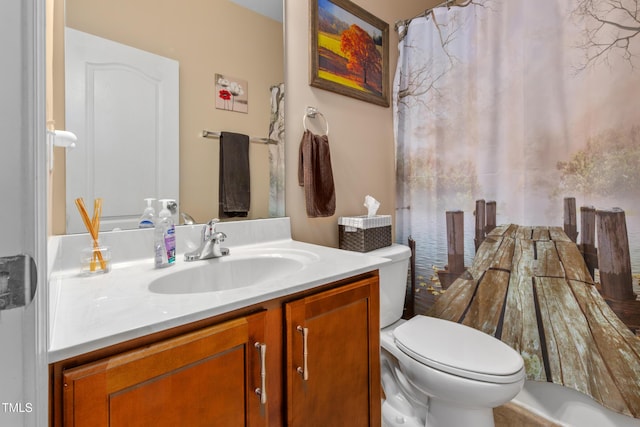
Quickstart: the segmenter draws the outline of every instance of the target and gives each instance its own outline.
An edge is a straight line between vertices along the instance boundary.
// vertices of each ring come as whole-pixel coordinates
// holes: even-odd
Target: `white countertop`
[[[178,294],[163,294],[149,291],[149,283],[164,275],[193,267],[199,263],[217,262],[217,259],[202,261],[184,262],[183,252],[177,255],[176,265],[162,269],[154,269],[152,257],[114,263],[111,273],[89,277],[81,276],[77,270],[63,270],[52,273],[50,279],[50,330],[49,359],[50,363],[132,339],[308,289],[324,284],[374,270],[389,260],[347,251],[304,243],[285,238],[246,245],[230,246],[231,252],[230,257],[263,251],[302,251],[313,254],[312,260],[301,269],[274,280],[265,281],[259,285],[221,291]]]

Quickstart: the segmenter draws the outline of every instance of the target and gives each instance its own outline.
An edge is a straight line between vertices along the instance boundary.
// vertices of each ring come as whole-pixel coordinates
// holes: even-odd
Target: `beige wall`
[[[202,130],[237,132],[259,137],[268,137],[270,113],[270,86],[280,83],[284,80],[283,28],[281,23],[257,14],[226,0],[191,0],[184,2],[149,0],[66,0],[66,25],[70,27],[177,60],[180,64],[180,192],[181,210],[190,214],[200,223],[218,216],[218,140],[199,137]],[[250,156],[252,183],[251,218],[268,217],[269,174],[267,146],[259,144],[250,144]],[[247,80],[249,93],[249,114],[216,110],[214,78],[216,72]],[[57,101],[64,97],[64,81],[62,59],[62,2],[56,0],[59,27],[56,35],[58,67],[54,64],[56,85],[54,118],[58,129],[64,129],[64,104]],[[53,180],[54,234],[64,233],[64,152],[56,149],[56,166]],[[141,212],[145,204],[141,201]]]
[[[291,217],[293,237],[298,240],[331,246],[338,246],[337,222],[338,216],[366,214],[362,205],[365,195],[370,194],[381,202],[379,213],[395,215],[395,169],[392,107],[384,108],[309,86],[309,4],[307,0],[285,0],[285,55],[288,60],[284,70],[286,83],[286,214]],[[302,117],[307,106],[317,107],[326,117],[331,126],[330,139],[337,200],[336,214],[328,218],[307,219],[304,202],[304,191],[297,183],[298,149],[303,130]],[[207,170],[207,162],[218,162],[213,146],[194,136],[201,128],[239,130],[238,117],[233,121],[232,113],[219,112],[209,107],[194,112],[195,117],[185,125],[181,122],[181,188],[182,208],[202,222],[215,212],[209,207],[211,194],[217,195],[217,187],[212,178],[204,183],[200,191],[190,192],[195,185],[188,170]],[[358,0],[354,2],[390,24],[390,86],[395,71],[398,38],[392,26],[397,20],[412,17],[439,2],[431,0]],[[228,29],[229,37],[214,41],[204,38],[209,45],[195,67],[194,76],[203,75],[208,79],[209,73],[221,72],[242,77],[244,72],[234,69],[220,69],[211,63],[217,51],[234,40],[234,29]],[[169,57],[180,31],[158,19],[153,21],[156,29],[163,29],[162,40],[158,40],[159,53]],[[275,59],[261,62],[246,58],[257,73],[266,68],[275,68],[283,61]],[[202,16],[192,24],[202,30],[216,26],[215,18]],[[181,95],[181,118],[186,109]],[[255,134],[262,135],[264,126],[260,125]],[[100,18],[109,12],[98,9]],[[181,82],[186,76],[182,73],[183,65],[181,61]],[[251,87],[252,104],[255,90]],[[148,15],[155,17],[161,10]],[[142,46],[151,51],[153,46]],[[190,10],[200,13],[197,7]]]
[[[285,69],[287,88],[285,110],[287,127],[286,140],[286,214],[291,217],[293,237],[297,240],[338,247],[337,221],[339,216],[367,214],[362,204],[367,193],[381,202],[379,213],[395,215],[395,164],[392,107],[385,108],[309,86],[309,1],[287,0],[285,8],[285,47],[287,62]],[[336,214],[327,218],[307,218],[304,199],[304,190],[297,184],[298,149],[303,130],[302,119],[306,106],[313,106],[323,113],[330,125],[329,136],[336,193]],[[390,25],[390,78],[392,82],[397,60],[397,48],[398,38],[393,26],[396,21],[412,17],[439,2],[427,0],[355,0],[354,2]]]

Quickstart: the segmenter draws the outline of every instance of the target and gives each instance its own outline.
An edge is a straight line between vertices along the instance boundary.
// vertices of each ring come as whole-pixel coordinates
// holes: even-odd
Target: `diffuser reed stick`
[[[98,198],[94,200],[94,212],[92,220],[92,227],[95,233],[96,238],[93,239],[94,252],[93,253],[92,261],[95,262],[97,257],[99,259],[101,267],[104,271],[105,267],[105,262],[103,258],[102,259],[102,254],[99,248],[98,237],[99,232],[100,228],[100,222],[102,206],[102,198]]]
[[[94,253],[90,263],[90,271],[96,271],[96,256],[102,270],[106,271],[107,267],[106,263],[99,248],[98,238],[101,212],[102,206],[102,199],[100,198],[94,200],[94,210],[92,219],[90,219],[83,200],[82,198],[77,198],[75,202],[86,228],[91,236],[93,241]]]

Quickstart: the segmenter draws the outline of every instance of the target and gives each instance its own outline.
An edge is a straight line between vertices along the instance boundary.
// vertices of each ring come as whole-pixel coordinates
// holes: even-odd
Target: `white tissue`
[[[368,209],[368,217],[375,216],[380,205],[380,204],[376,199],[369,195],[365,196],[364,206]]]

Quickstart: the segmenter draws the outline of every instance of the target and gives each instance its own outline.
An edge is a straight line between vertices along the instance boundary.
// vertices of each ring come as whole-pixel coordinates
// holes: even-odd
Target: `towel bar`
[[[260,137],[250,137],[250,142],[256,143],[271,144],[277,145],[277,141],[272,139]],[[205,138],[220,138],[221,134],[221,132],[216,132],[205,130],[203,130],[201,136]]]

